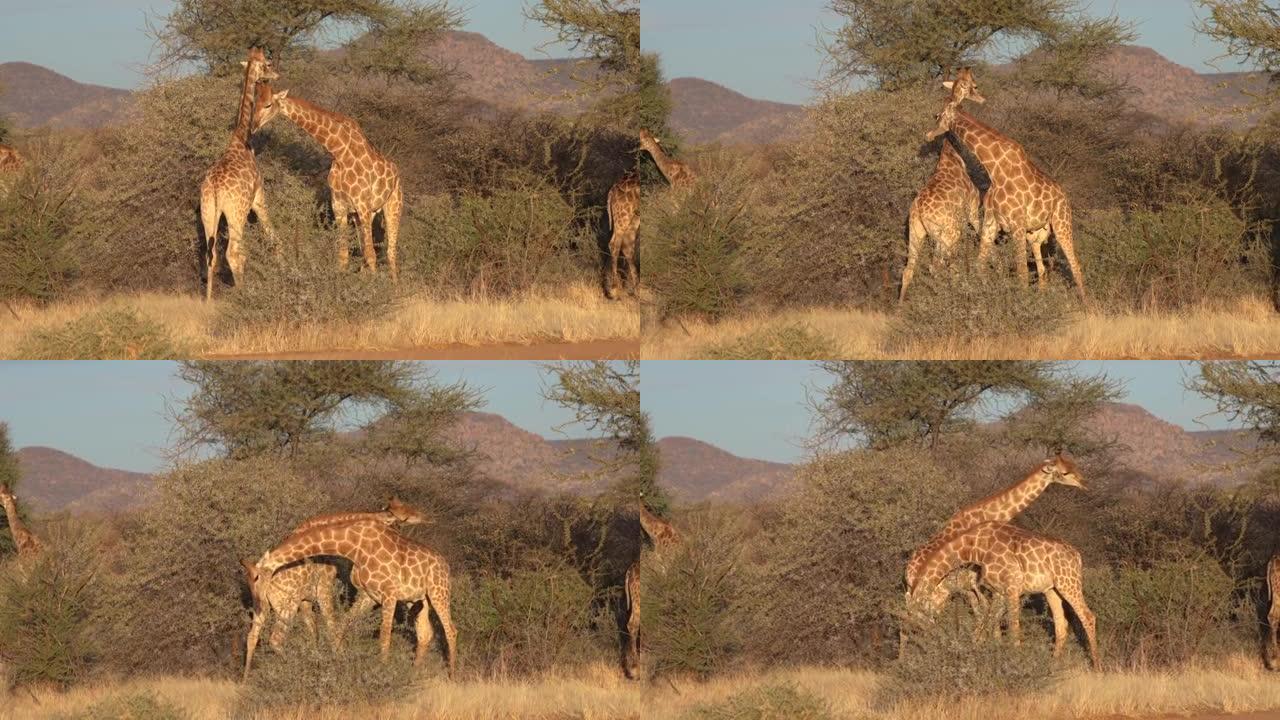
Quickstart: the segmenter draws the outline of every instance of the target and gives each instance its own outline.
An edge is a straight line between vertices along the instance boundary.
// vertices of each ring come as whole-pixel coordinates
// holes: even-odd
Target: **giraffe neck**
[[[334,157],[344,150],[350,150],[361,138],[358,133],[345,132],[350,121],[345,117],[323,109],[307,101],[293,98],[284,98],[280,101],[280,111],[300,128],[323,146]]]
[[[916,582],[911,589],[913,593],[922,592],[935,586],[959,566],[974,562],[979,559],[981,552],[977,544],[971,541],[967,532],[950,538],[942,542],[938,546],[926,559]]]
[[[25,532],[25,527],[22,523],[18,515],[16,504],[12,498],[4,497],[2,501],[4,508],[8,525],[16,543],[17,536]]]
[[[356,563],[361,562],[364,554],[357,527],[345,526],[339,529],[332,526],[322,526],[309,532],[292,535],[277,547],[269,551],[259,560],[258,567],[263,573],[269,575],[281,567],[313,556],[328,555],[342,557]]]
[[[993,175],[999,172],[999,166],[1002,159],[1007,161],[1016,159],[1020,153],[1021,146],[959,109],[954,109],[950,130],[956,139],[970,150],[988,173]]]
[[[241,146],[248,146],[250,133],[249,128],[253,113],[254,97],[254,89],[252,79],[253,61],[245,69],[245,74],[242,83],[242,93],[235,127],[233,131],[231,144]]]
[[[643,147],[650,153],[659,169],[668,180],[671,181],[676,171],[676,161],[667,154],[657,142],[646,142]]]
[[[939,159],[939,167],[964,168],[965,164],[963,158],[950,140],[944,137],[943,144]]]
[[[671,525],[641,506],[639,512],[640,521],[642,529],[650,538],[656,546],[672,545],[678,542],[678,534]]]
[[[292,531],[291,536],[322,526],[353,522],[363,520],[373,520],[388,525],[392,524],[395,520],[394,516],[388,511],[376,511],[374,512],[356,512],[336,513],[318,516],[306,520]]]
[[[1038,468],[1020,482],[1012,486],[996,498],[1001,507],[996,513],[1003,516],[991,518],[995,520],[1007,521],[1025,511],[1047,488],[1051,482],[1050,478]]]

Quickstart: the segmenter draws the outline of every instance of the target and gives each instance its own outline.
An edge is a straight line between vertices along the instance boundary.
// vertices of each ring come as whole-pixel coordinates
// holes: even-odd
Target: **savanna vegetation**
[[[639,553],[639,528],[633,504],[653,483],[652,441],[638,399],[636,365],[593,363],[548,365],[544,391],[548,401],[563,404],[597,440],[596,496],[550,496],[478,472],[475,452],[451,430],[460,413],[482,406],[482,392],[464,382],[445,383],[418,364],[391,362],[190,362],[178,370],[193,392],[172,406],[175,429],[170,468],[157,477],[154,493],[140,510],[107,516],[51,515],[31,520],[47,547],[33,560],[14,557],[6,527],[0,554],[0,656],[3,660],[5,705],[22,717],[434,717],[463,718],[599,716],[638,717],[639,689],[623,679],[620,661],[625,618],[621,578]],[[332,651],[323,626],[315,638],[297,618],[280,654],[262,642],[246,684],[239,681],[251,606],[239,557],[258,557],[306,518],[325,512],[379,509],[393,495],[424,512],[429,522],[398,529],[444,556],[451,566],[452,618],[458,630],[458,676],[450,682],[435,644],[422,667],[412,665],[413,634],[402,605],[388,662],[378,659],[376,612],[355,621],[340,652]],[[0,478],[23,489],[6,437],[0,433]],[[338,583],[332,588],[339,610],[346,611],[350,590]]]
[[[1254,356],[1280,348],[1280,329],[1274,319],[1274,220],[1280,212],[1280,141],[1272,97],[1238,99],[1253,112],[1219,124],[1201,124],[1139,112],[1125,86],[1099,64],[1114,45],[1134,39],[1133,28],[1113,17],[1093,17],[1075,0],[920,2],[836,0],[829,5],[840,21],[825,37],[822,91],[795,132],[770,146],[685,147],[682,157],[700,170],[700,182],[687,196],[656,187],[646,195],[642,233],[655,302],[644,314],[646,357],[811,357],[996,358]],[[1009,268],[1030,265],[1022,244],[1001,241],[988,272],[974,273],[977,234],[966,228],[961,251],[947,266],[931,270],[928,250],[904,305],[898,303],[900,276],[905,262],[908,207],[936,165],[942,141],[925,141],[946,98],[940,84],[948,69],[972,65],[986,103],[967,105],[970,114],[1023,145],[1037,165],[1064,188],[1073,208],[1074,244],[1092,303],[1085,308],[1072,295],[1066,263],[1051,264],[1048,286],[1035,293]],[[1203,32],[1225,43],[1233,58],[1252,60],[1265,74],[1277,71],[1274,10],[1247,0],[1204,0]],[[970,174],[980,191],[990,182],[970,155]]]
[[[677,506],[673,518],[685,540],[644,567],[646,664],[655,688],[655,718],[1087,718],[1262,710],[1280,707],[1280,680],[1263,642],[1268,596],[1262,568],[1280,547],[1275,438],[1280,369],[1273,363],[1206,363],[1186,383],[1258,432],[1263,443],[1237,459],[1241,483],[1230,485],[1187,484],[1133,470],[1117,458],[1122,446],[1091,420],[1100,404],[1121,397],[1124,389],[1105,376],[1087,375],[1071,364],[1040,362],[825,362],[828,379],[811,395],[813,457],[798,468],[792,487],[760,504]],[[1023,596],[1021,646],[990,636],[1000,617],[973,613],[958,593],[931,623],[909,612],[903,594],[906,558],[963,506],[1022,480],[1058,448],[1076,459],[1086,489],[1052,485],[1013,522],[1026,529],[1065,541],[1083,553],[1085,596],[1096,617],[1103,669],[1090,671],[1081,628],[1069,608],[1071,627],[1062,657],[1053,658],[1050,612],[1039,594]],[[899,629],[910,631],[899,656]]]
[[[184,0],[149,24],[156,43],[147,86],[134,94],[126,121],[97,131],[14,130],[8,138],[30,162],[0,193],[0,353],[28,357],[147,357],[269,353],[284,350],[373,350],[445,345],[628,339],[639,331],[635,303],[608,303],[601,294],[600,277],[609,231],[604,205],[609,187],[635,166],[635,128],[655,92],[644,84],[637,0],[576,0],[513,4],[509,10],[556,32],[577,59],[559,70],[570,77],[560,113],[493,106],[462,93],[458,76],[429,49],[445,32],[464,27],[465,9],[445,1],[231,2]],[[324,178],[331,159],[325,149],[287,120],[270,124],[252,138],[275,238],[252,219],[246,231],[247,277],[233,288],[224,264],[210,308],[198,301],[206,265],[197,207],[200,181],[226,147],[238,106],[245,50],[262,46],[280,76],[274,86],[355,119],[372,145],[398,165],[406,203],[399,238],[400,283],[361,268],[355,227],[345,235],[356,256],[348,272],[339,271],[335,253],[339,240]],[[379,255],[384,254],[382,219],[374,223]]]

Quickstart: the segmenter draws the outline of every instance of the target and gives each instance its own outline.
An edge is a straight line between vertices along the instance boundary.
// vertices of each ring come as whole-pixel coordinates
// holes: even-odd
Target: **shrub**
[[[1062,670],[1059,661],[1052,657],[1051,646],[1035,625],[1023,624],[1024,637],[1021,646],[1015,646],[1009,638],[995,639],[986,634],[975,638],[972,623],[935,623],[928,631],[911,633],[903,655],[889,665],[887,681],[880,691],[878,701],[888,704],[907,698],[930,698],[957,699],[979,695],[1013,695],[1044,691]]]
[[[66,688],[84,679],[98,653],[97,638],[91,618],[100,601],[98,575],[101,569],[98,538],[89,528],[54,525],[49,528],[45,550],[33,560],[9,560],[0,571],[0,652],[11,685],[50,684]]]
[[[700,513],[687,520],[684,541],[678,548],[665,549],[659,554],[643,554],[641,561],[641,579],[643,592],[641,640],[653,675],[691,675],[704,679],[723,670],[731,663],[742,643],[741,628],[734,612],[740,590],[741,533],[731,522]]]
[[[944,470],[923,452],[901,449],[884,451],[854,451],[824,455],[798,469],[795,492],[776,521],[764,529],[758,577],[748,579],[744,595],[746,647],[763,660],[816,663],[876,660],[896,651],[896,625],[887,609],[902,598],[905,560],[962,502],[961,475]]]
[[[131,694],[111,697],[93,704],[82,712],[55,716],[57,720],[185,720],[190,716],[180,708],[168,702],[147,694]]]
[[[453,588],[452,614],[457,627],[466,629],[460,635],[461,658],[471,667],[485,673],[526,675],[543,672],[549,668],[580,664],[601,657],[601,648],[593,643],[590,631],[593,591],[576,570],[564,564],[552,562],[541,567],[516,570],[503,577],[484,573],[458,579]]]
[[[1135,310],[1169,310],[1229,304],[1234,299],[1267,293],[1271,267],[1263,238],[1225,201],[1203,190],[1188,190],[1179,200],[1159,208],[1141,208],[1130,211],[1110,210],[1090,214],[1081,224],[1081,255],[1092,294],[1110,307]]]
[[[930,344],[942,340],[962,342],[985,338],[1032,338],[1054,333],[1066,325],[1078,302],[1061,283],[1055,282],[1052,274],[1048,275],[1049,282],[1046,288],[1028,288],[1022,279],[1003,268],[977,273],[958,269],[920,278],[912,283],[905,303],[890,323],[887,341],[890,348],[901,350],[914,344]]]
[[[173,338],[164,326],[131,309],[104,309],[87,314],[57,327],[32,330],[19,341],[16,353],[20,359],[93,359],[100,360],[115,359],[130,360],[171,359],[190,355],[190,349]]]
[[[702,705],[691,710],[686,716],[690,720],[829,720],[834,717],[832,711],[822,699],[789,685],[769,685],[758,688],[752,688],[738,693],[721,703]]]
[[[721,360],[815,360],[830,359],[838,356],[835,342],[829,337],[802,324],[793,323],[781,326],[763,328],[729,342],[710,346],[703,354],[706,359]]]
[[[1182,556],[1162,559],[1148,567],[1126,566],[1087,571],[1086,586],[1090,607],[1099,617],[1099,645],[1106,655],[1129,667],[1139,668],[1176,666],[1196,658],[1240,647],[1243,634],[1235,616],[1235,583],[1213,559],[1199,553],[1189,552]]]

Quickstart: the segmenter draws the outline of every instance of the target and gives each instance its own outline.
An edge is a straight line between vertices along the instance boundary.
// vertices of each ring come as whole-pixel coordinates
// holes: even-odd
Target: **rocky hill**
[[[24,62],[8,62],[0,64],[0,113],[9,117],[16,126],[26,128],[44,126],[59,128],[96,128],[116,122],[129,104],[131,93],[125,90],[78,82],[44,67]]]
[[[48,447],[23,447],[16,452],[22,474],[17,494],[37,512],[69,511],[74,512],[112,512],[134,508],[146,504],[153,483],[150,475],[141,473],[99,467],[70,454]]]

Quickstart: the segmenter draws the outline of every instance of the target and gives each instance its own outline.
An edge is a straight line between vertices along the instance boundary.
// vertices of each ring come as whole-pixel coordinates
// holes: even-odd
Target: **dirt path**
[[[440,347],[387,350],[345,350],[215,355],[206,356],[207,359],[224,360],[318,360],[322,359],[345,360],[559,360],[628,359],[640,357],[640,342],[636,340],[605,340],[574,343],[506,344],[477,346],[455,345]]]

